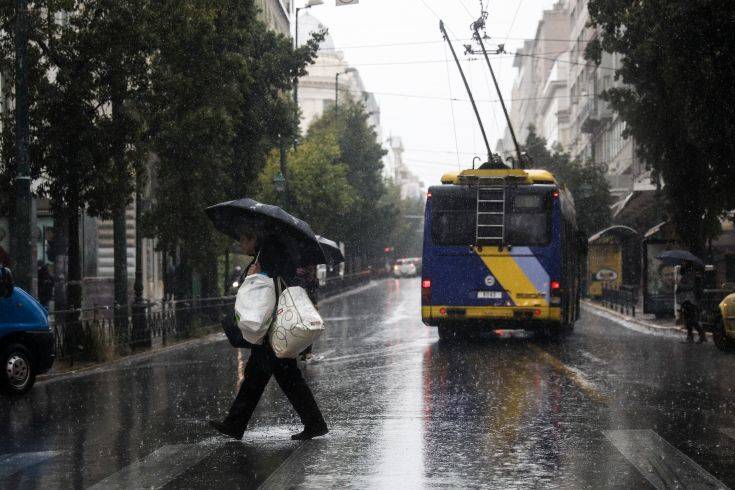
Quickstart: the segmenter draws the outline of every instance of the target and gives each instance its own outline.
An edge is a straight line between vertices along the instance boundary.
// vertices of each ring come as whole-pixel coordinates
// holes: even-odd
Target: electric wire
[[[457,165],[458,169],[461,169],[461,165],[460,161],[459,152],[458,138],[453,103],[453,96],[451,83],[451,79],[449,67],[449,61],[448,57],[447,48],[445,44],[444,50],[446,63],[446,69],[448,84],[450,98],[449,102],[450,106],[451,122],[453,129],[457,161]]]
[[[517,18],[519,12],[523,3],[523,0],[519,0],[518,5],[515,12],[511,23],[506,36],[504,40],[504,43],[508,41],[513,28]]]

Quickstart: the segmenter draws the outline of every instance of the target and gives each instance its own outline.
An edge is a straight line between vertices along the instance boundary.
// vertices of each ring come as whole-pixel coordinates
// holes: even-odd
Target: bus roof
[[[441,179],[442,184],[469,184],[478,182],[487,179],[503,179],[517,183],[528,184],[556,184],[557,182],[553,174],[545,170],[531,169],[478,169],[474,170],[466,170],[444,174]]]

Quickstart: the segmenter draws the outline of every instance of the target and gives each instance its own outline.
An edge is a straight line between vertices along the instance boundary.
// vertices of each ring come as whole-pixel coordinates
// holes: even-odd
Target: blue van
[[[34,385],[36,375],[49,371],[54,361],[54,336],[49,326],[48,313],[39,302],[24,290],[14,286],[13,276],[9,269],[0,266],[0,389],[3,393],[14,395],[25,393]]]

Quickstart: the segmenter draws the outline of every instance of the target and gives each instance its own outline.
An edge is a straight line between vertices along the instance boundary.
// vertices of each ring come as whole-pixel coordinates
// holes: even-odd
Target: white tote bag
[[[270,326],[273,312],[276,302],[275,286],[272,279],[262,274],[253,274],[246,277],[237,292],[235,306],[235,319],[244,339],[251,344],[260,344],[267,333]]]
[[[275,354],[279,358],[295,358],[318,338],[325,329],[323,320],[308,296],[304,288],[300,287],[288,287],[280,295],[276,312],[276,319],[269,331],[271,345]]]

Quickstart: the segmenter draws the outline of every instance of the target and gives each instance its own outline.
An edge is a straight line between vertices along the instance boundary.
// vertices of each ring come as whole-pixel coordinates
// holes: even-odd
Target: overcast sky
[[[468,40],[471,34],[469,25],[480,13],[479,0],[360,0],[359,5],[335,7],[335,0],[325,0],[325,4],[312,8],[309,12],[329,28],[337,49],[342,50],[348,63],[359,69],[367,90],[375,93],[381,108],[384,139],[391,134],[401,137],[406,148],[405,159],[414,173],[428,186],[438,184],[442,173],[458,169],[456,145],[460,152],[460,164],[464,169],[470,167],[474,153],[485,158],[486,151],[458,71],[439,31],[439,18],[443,19],[451,36]],[[489,10],[488,33],[493,39],[486,47],[505,43],[507,52],[512,53],[522,45],[524,39],[533,37],[543,10],[550,8],[557,0],[483,0]],[[504,117],[484,61],[467,61],[461,41],[454,43],[471,84],[493,150],[505,127]],[[492,57],[492,62],[508,105],[513,81],[512,55]],[[463,99],[449,104],[450,85],[453,97]],[[298,0],[297,5],[303,5],[306,0]]]

